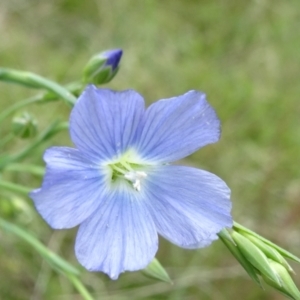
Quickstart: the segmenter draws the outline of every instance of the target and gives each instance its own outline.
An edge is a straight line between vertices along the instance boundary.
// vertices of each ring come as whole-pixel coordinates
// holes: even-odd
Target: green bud
[[[292,269],[285,259],[288,258],[300,263],[299,258],[289,252],[238,223],[234,222],[233,231],[230,232],[224,228],[219,234],[221,240],[246,270],[252,279],[258,283],[260,283],[259,277],[261,276],[264,281],[291,299],[300,300],[300,293],[289,273],[294,273]]]
[[[236,222],[234,222],[234,224],[233,229],[237,231],[242,234],[245,233],[247,233],[253,236],[262,241],[262,242],[278,251],[283,257],[293,260],[299,263],[300,263],[300,259],[296,256],[288,251],[282,248],[268,240],[245,227],[240,224]]]
[[[37,131],[37,122],[35,118],[28,113],[27,112],[23,112],[20,116],[17,116],[13,118],[12,123],[12,130],[15,135],[19,137],[24,139],[33,137],[36,135]]]
[[[233,232],[232,237],[236,243],[239,249],[242,254],[254,267],[260,271],[260,273],[268,277],[272,280],[278,284],[280,284],[279,278],[277,277],[277,273],[270,267],[268,258],[266,256],[259,248],[248,239],[237,232]]]
[[[146,268],[142,270],[142,273],[146,276],[159,280],[173,284],[167,272],[156,258],[154,258]]]
[[[276,272],[277,276],[280,280],[280,283],[276,282],[275,282],[268,277],[262,274],[262,276],[266,283],[273,287],[291,299],[299,300],[300,298],[300,293],[293,280],[289,273],[285,267],[279,263],[272,260],[269,260],[269,264],[273,270],[275,272]]]
[[[88,62],[84,69],[83,74],[83,81],[85,84],[92,83],[98,85],[103,84],[108,82],[115,76],[119,68],[119,64],[123,51],[120,49],[107,50],[109,51],[102,52],[92,57]]]
[[[249,234],[245,233],[240,233],[254,243],[266,256],[274,261],[275,261],[284,266],[289,272],[294,273],[293,269],[291,267],[279,252],[274,248],[266,244],[261,240]]]
[[[226,229],[223,229],[218,235],[221,240],[233,255],[243,267],[250,277],[261,287],[262,287],[260,279],[258,275],[257,274],[257,269],[244,257],[229,233]]]

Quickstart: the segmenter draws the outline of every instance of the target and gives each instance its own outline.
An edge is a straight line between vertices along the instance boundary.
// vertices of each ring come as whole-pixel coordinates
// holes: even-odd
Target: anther
[[[141,171],[129,171],[131,172],[127,172],[124,176],[126,179],[130,180],[133,184],[134,189],[136,189],[138,191],[142,190],[141,189],[141,179],[143,179],[147,177],[147,174],[145,172]]]

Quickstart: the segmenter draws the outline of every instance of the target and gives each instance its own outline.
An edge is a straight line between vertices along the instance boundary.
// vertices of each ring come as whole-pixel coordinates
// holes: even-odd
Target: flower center
[[[127,179],[130,180],[133,184],[134,189],[137,189],[135,190],[140,191],[141,187],[141,179],[143,179],[147,177],[147,174],[145,172],[141,171],[131,171],[127,173],[123,176]]]
[[[125,179],[126,181],[131,183],[133,187],[136,191],[140,191],[141,189],[141,183],[143,179],[147,177],[147,173],[141,170],[141,169],[143,165],[134,162],[130,159],[129,155],[124,155],[117,161],[107,165],[110,167],[111,173],[111,180],[112,182],[116,182],[119,180],[123,180]]]

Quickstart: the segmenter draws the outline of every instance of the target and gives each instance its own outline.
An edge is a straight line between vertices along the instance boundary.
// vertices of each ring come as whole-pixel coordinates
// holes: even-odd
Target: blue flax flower
[[[154,257],[158,248],[158,234],[182,248],[200,248],[208,245],[217,238],[217,234],[221,229],[232,225],[230,195],[230,190],[220,178],[208,172],[194,168],[168,164],[174,161],[185,157],[206,145],[218,141],[220,133],[220,123],[212,107],[206,102],[204,94],[196,91],[191,91],[181,96],[160,100],[146,109],[143,98],[136,92],[132,90],[118,92],[106,89],[98,89],[90,85],[79,98],[72,111],[70,119],[70,136],[76,148],[62,147],[52,147],[45,152],[46,172],[42,186],[30,194],[40,215],[55,229],[72,228],[80,224],[75,245],[75,252],[80,263],[89,270],[106,272],[112,279],[117,279],[121,272],[143,269]]]

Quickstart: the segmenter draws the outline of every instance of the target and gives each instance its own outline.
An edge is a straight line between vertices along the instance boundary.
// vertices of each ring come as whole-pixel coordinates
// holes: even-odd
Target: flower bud
[[[262,276],[266,283],[273,287],[282,293],[290,298],[295,300],[300,299],[300,293],[293,280],[288,271],[284,266],[279,263],[272,260],[269,260],[269,264],[273,270],[273,271],[277,273],[277,277],[279,278],[280,282],[279,284],[275,282],[268,277],[264,276],[264,274],[262,274]]]
[[[265,243],[263,241],[252,235],[244,232],[240,232],[240,233],[254,244],[270,259],[277,262],[286,268],[289,272],[294,273],[293,269],[291,267],[281,254],[274,248],[272,246]]]
[[[227,229],[224,229],[218,234],[221,241],[222,241],[232,254],[238,261],[243,267],[250,277],[261,287],[262,287],[260,279],[258,275],[259,274],[260,274],[257,270],[244,256],[241,252],[237,245],[230,234]]]
[[[37,122],[35,118],[27,112],[23,112],[20,116],[17,116],[13,118],[12,123],[12,130],[14,134],[15,135],[19,137],[24,139],[33,137],[36,135],[37,131]]]
[[[92,57],[88,62],[84,69],[83,74],[83,80],[85,84],[92,83],[98,85],[106,83],[110,81],[116,74],[119,68],[119,64],[123,51],[120,49],[114,49],[112,50],[104,51]]]
[[[279,284],[279,279],[276,272],[270,267],[269,261],[267,257],[263,251],[262,251],[251,241],[237,232],[235,230],[232,234],[232,237],[236,244],[242,254],[247,260],[251,264],[263,275],[270,278],[271,279],[275,282]]]
[[[234,225],[231,231],[224,229],[218,234],[221,240],[245,269],[251,278],[261,286],[260,277],[269,285],[282,293],[292,299],[300,300],[300,293],[289,273],[295,273],[285,258],[291,259],[299,263],[300,263],[300,259],[291,253],[275,244],[234,221]]]

